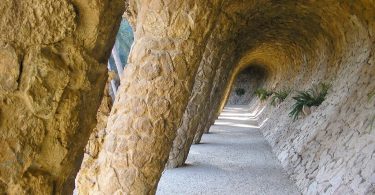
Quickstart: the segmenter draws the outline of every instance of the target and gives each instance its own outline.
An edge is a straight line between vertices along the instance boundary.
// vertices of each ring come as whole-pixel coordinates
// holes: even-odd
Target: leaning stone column
[[[173,168],[181,166],[185,163],[187,157],[197,129],[202,117],[208,113],[208,111],[204,109],[205,105],[209,104],[211,92],[214,81],[215,75],[221,71],[216,70],[218,66],[224,66],[230,63],[230,58],[222,58],[224,53],[229,54],[225,57],[232,55],[234,44],[228,43],[233,34],[232,29],[233,21],[223,15],[219,19],[218,25],[213,32],[206,49],[195,79],[194,87],[187,107],[185,111],[175,139],[169,156],[169,160],[167,164],[167,168]]]
[[[91,193],[114,194],[154,194],[159,180],[167,160],[177,126],[186,107],[197,69],[209,35],[218,13],[219,1],[200,1],[196,0],[176,1],[142,0],[136,5],[138,11],[135,34],[135,41],[125,69],[121,79],[121,84],[107,124],[107,134],[95,166],[91,167],[90,174],[94,174],[92,186],[89,186]],[[86,186],[82,186],[77,189],[82,192]]]
[[[200,143],[203,134],[213,123],[213,114],[217,112],[218,103],[223,99],[222,95],[223,95],[224,90],[228,84],[227,85],[228,77],[229,73],[232,67],[234,62],[235,56],[230,56],[226,55],[222,57],[221,65],[222,63],[223,65],[221,66],[219,65],[215,78],[213,82],[213,86],[210,93],[209,98],[210,101],[205,106],[204,110],[205,110],[209,111],[202,116],[197,128],[193,141],[194,145]]]
[[[34,0],[2,0],[0,4],[0,130],[0,194],[71,194],[74,187],[74,179],[83,156],[83,149],[96,122],[95,116],[99,106],[106,80],[107,66],[106,64],[124,8],[124,2],[120,0],[60,0],[56,1]]]
[[[168,168],[173,168],[178,167],[183,165],[186,159],[193,139],[196,131],[195,131],[199,121],[201,113],[204,112],[203,107],[207,103],[212,86],[213,79],[215,74],[215,70],[218,63],[212,60],[210,61],[206,58],[218,58],[212,54],[217,54],[217,52],[211,53],[212,47],[208,46],[206,49],[205,55],[209,55],[202,60],[196,76],[193,90],[187,107],[182,118],[181,124],[177,130],[177,134],[172,147],[167,165]]]
[[[222,82],[219,86],[220,86],[218,92],[219,95],[216,95],[216,97],[212,97],[213,99],[211,107],[211,111],[209,116],[205,127],[203,133],[208,133],[210,128],[214,123],[220,114],[226,103],[231,90],[233,87],[233,82],[235,77],[234,74],[234,70],[231,70],[228,75],[227,73],[225,78]],[[224,81],[226,81],[226,83],[223,82]]]

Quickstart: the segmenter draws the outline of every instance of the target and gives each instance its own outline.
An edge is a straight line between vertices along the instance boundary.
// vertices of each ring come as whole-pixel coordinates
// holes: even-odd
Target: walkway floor
[[[210,195],[289,195],[300,194],[292,181],[288,177],[275,156],[272,152],[270,147],[260,132],[255,119],[245,107],[226,107],[219,118],[211,128],[209,134],[205,134],[202,139],[202,144],[193,145],[190,151],[186,166],[181,168],[166,170],[163,174],[158,186],[157,195],[197,195],[199,194]]]

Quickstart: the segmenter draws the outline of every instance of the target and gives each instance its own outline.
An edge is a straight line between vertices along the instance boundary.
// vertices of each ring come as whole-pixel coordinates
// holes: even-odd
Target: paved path
[[[193,145],[190,151],[186,166],[181,168],[166,170],[163,174],[158,186],[157,195],[197,195],[199,194],[210,195],[289,195],[300,194],[293,183],[282,168],[279,162],[272,152],[270,147],[260,132],[256,121],[247,109],[238,106],[236,107],[227,107],[212,127],[209,134],[205,134],[202,139],[202,144]]]

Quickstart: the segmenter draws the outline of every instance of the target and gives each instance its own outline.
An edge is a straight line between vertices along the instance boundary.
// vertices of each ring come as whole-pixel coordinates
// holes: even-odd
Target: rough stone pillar
[[[196,144],[200,143],[200,141],[203,135],[203,133],[208,133],[210,128],[218,117],[223,109],[228,99],[234,83],[237,73],[241,72],[240,71],[240,69],[237,65],[236,67],[230,66],[224,72],[225,74],[222,79],[217,81],[215,86],[217,89],[216,88],[216,93],[212,92],[211,97],[212,101],[211,102],[208,106],[210,111],[205,117],[202,121],[198,131],[197,132],[194,139],[194,144]]]
[[[107,134],[95,165],[91,169],[89,175],[93,175],[93,181],[92,186],[79,186],[78,190],[83,191],[89,188],[91,193],[116,194],[154,194],[163,169],[166,163],[171,146],[176,133],[176,129],[188,102],[189,96],[193,86],[195,76],[209,35],[217,17],[220,1],[213,0],[203,2],[199,0],[177,1],[142,0],[136,5],[138,11],[135,34],[135,41],[126,66],[117,95],[107,126]]]
[[[93,165],[98,157],[99,152],[102,147],[106,133],[106,128],[108,119],[112,106],[112,101],[111,97],[109,93],[110,83],[112,79],[109,77],[106,87],[104,91],[104,95],[97,114],[97,124],[90,136],[89,140],[86,146],[85,151],[84,157],[79,171],[76,177],[76,186],[90,186],[91,182],[90,177],[87,177],[87,173]],[[81,191],[80,194],[88,194],[88,189],[84,189],[87,191]]]
[[[193,90],[187,107],[185,111],[181,120],[181,124],[177,130],[177,134],[174,140],[172,148],[169,155],[169,159],[167,165],[168,168],[174,168],[183,165],[185,161],[191,144],[195,134],[195,129],[194,125],[197,124],[198,117],[199,113],[203,111],[200,103],[207,103],[208,95],[210,93],[206,92],[212,87],[212,76],[215,72],[212,68],[216,67],[210,67],[211,64],[202,61],[196,77]]]
[[[223,99],[222,95],[225,88],[224,86],[228,86],[227,82],[228,78],[228,73],[231,68],[233,64],[234,59],[229,56],[223,56],[222,59],[226,59],[229,58],[231,63],[225,63],[223,62],[228,62],[223,60],[220,64],[226,64],[226,66],[223,65],[218,67],[218,69],[213,82],[213,86],[210,93],[209,97],[209,101],[205,106],[204,110],[205,110],[209,111],[202,116],[197,128],[193,141],[194,144],[199,144],[201,140],[201,138],[207,127],[209,128],[212,124],[213,113],[217,112],[218,103]]]
[[[217,63],[207,60],[207,57],[202,61],[195,79],[194,87],[187,107],[182,118],[182,122],[177,131],[177,135],[173,143],[173,146],[170,153],[169,158],[167,165],[168,168],[173,168],[178,167],[183,165],[187,157],[192,141],[193,140],[201,113],[204,112],[203,107],[208,101],[209,96],[212,86],[213,79],[215,74],[216,70]],[[205,54],[210,58],[217,58],[216,56],[212,56],[213,53],[210,52],[213,47],[207,47]],[[215,54],[218,52],[214,52]]]
[[[0,153],[0,194],[70,194],[73,190],[75,176],[78,170],[83,153],[83,149],[96,122],[95,117],[105,85],[107,69],[106,64],[124,8],[123,0],[72,0],[46,1],[24,0],[20,1],[8,0],[2,0],[0,4]]]
[[[205,52],[196,76],[193,90],[187,107],[185,111],[175,139],[169,156],[169,160],[167,166],[169,168],[175,168],[183,165],[187,157],[197,129],[202,117],[208,113],[206,109],[204,111],[205,105],[209,104],[211,92],[214,81],[215,75],[221,71],[216,67],[226,65],[231,63],[231,58],[226,57],[233,54],[234,43],[228,43],[231,37],[233,37],[233,20],[222,15],[217,25],[219,27],[214,30],[206,48]],[[222,58],[223,54],[227,54],[225,58]]]
[[[212,98],[210,106],[210,111],[208,117],[204,126],[204,128],[202,124],[203,129],[203,133],[208,133],[211,126],[212,126],[219,115],[221,111],[219,106],[222,101],[226,101],[226,99],[224,95],[225,94],[224,92],[227,87],[231,88],[231,86],[227,83],[229,82],[225,83],[222,81],[221,80],[221,84],[217,86],[217,90],[216,94],[211,94],[216,96],[212,97],[211,95]],[[202,134],[198,136],[200,137],[197,141],[199,140],[199,143],[202,136]]]
[[[228,99],[230,92],[233,87],[234,79],[236,74],[233,70],[229,72],[229,70],[227,70],[225,79],[221,80],[221,82],[218,86],[218,94],[213,94],[211,95],[212,99],[212,102],[209,117],[208,117],[206,125],[203,130],[203,133],[208,133],[210,128],[218,117],[223,109]],[[228,72],[230,73],[228,75],[227,71]],[[202,136],[201,134],[200,137]]]

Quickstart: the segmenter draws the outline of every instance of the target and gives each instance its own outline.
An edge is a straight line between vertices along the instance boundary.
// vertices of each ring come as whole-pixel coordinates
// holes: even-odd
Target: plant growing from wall
[[[259,88],[255,91],[255,95],[262,101],[264,101],[274,93],[271,91],[267,91],[267,90],[263,88]]]
[[[296,120],[301,112],[304,106],[310,107],[313,106],[319,106],[325,99],[327,94],[330,87],[330,85],[325,83],[320,83],[316,85],[315,85],[310,89],[306,91],[299,91],[297,95],[292,98],[297,102],[293,105],[292,110],[288,115],[294,119],[292,120]]]
[[[375,120],[375,115],[373,115],[370,121],[370,127],[369,125],[370,131],[371,132],[372,131],[374,126]],[[368,96],[368,100],[371,101],[375,96],[375,89],[374,91],[369,93]]]
[[[373,97],[375,97],[375,90],[371,92],[368,94],[368,97],[369,101],[372,100]]]
[[[241,88],[237,88],[235,91],[236,95],[241,96],[245,94],[245,89]]]
[[[283,90],[282,90],[274,92],[272,97],[271,98],[271,104],[272,106],[276,106],[277,103],[280,103],[284,101],[288,95],[289,95],[290,91],[289,89],[285,89]]]

